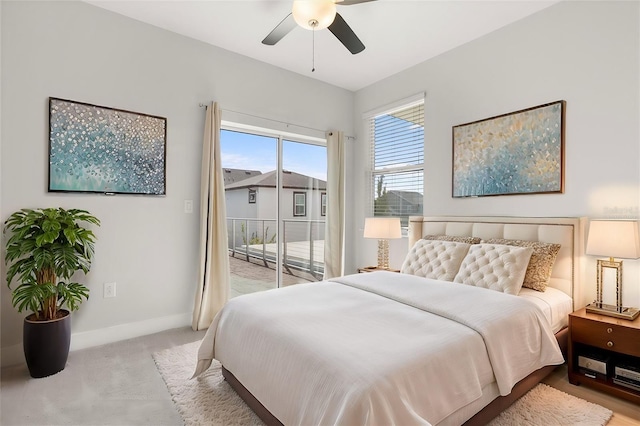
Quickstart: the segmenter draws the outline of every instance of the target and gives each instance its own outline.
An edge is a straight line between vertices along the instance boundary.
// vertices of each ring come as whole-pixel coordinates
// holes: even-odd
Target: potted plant
[[[24,319],[23,342],[26,361],[32,377],[45,377],[63,370],[66,364],[70,342],[70,311],[74,311],[89,295],[89,289],[83,284],[69,281],[76,271],[89,272],[94,253],[95,234],[79,223],[101,224],[98,219],[85,210],[56,208],[23,209],[10,215],[4,224],[4,233],[11,233],[6,242],[7,285],[12,291],[12,304],[20,312],[27,310],[33,312]],[[20,284],[12,288],[13,278]]]

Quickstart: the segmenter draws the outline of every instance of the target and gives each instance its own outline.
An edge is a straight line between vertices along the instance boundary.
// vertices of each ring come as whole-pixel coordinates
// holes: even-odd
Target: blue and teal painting
[[[114,109],[54,98],[50,98],[50,137],[49,192],[64,191],[161,195],[165,195],[166,122],[165,118]]]
[[[526,110],[459,126],[453,128],[453,197],[467,197],[512,194],[562,192],[563,132],[563,114],[564,100]]]

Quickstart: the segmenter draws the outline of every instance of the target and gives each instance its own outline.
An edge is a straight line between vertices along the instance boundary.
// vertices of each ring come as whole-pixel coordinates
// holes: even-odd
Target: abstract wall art
[[[86,192],[91,193],[165,195],[166,183],[166,118],[56,98],[49,98],[49,192]]]
[[[566,104],[565,100],[546,104],[474,122],[453,126],[453,197],[471,197],[518,194],[551,193],[564,193],[564,119]]]

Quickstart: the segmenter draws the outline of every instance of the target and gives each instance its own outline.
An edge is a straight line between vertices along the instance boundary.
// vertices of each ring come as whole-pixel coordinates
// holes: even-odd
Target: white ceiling
[[[181,0],[167,1],[145,0],[84,0],[94,5],[273,65],[353,91],[357,90],[525,17],[558,2],[539,0],[528,1],[516,0],[495,1],[473,0],[466,1],[448,0],[439,1],[421,0],[379,0],[350,6],[338,5],[337,10],[366,46],[363,52],[353,56],[326,28],[315,33],[315,72],[311,72],[312,66],[312,32],[297,27],[274,46],[263,45],[261,41],[291,10],[292,0],[235,0],[229,1],[213,0],[203,1]]]

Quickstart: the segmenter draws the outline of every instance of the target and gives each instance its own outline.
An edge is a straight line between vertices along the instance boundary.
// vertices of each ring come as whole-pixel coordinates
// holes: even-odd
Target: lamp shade
[[[302,27],[309,30],[317,30],[329,27],[334,21],[336,13],[336,6],[333,0],[294,0],[292,10],[293,17],[297,24]]]
[[[587,243],[586,254],[617,258],[636,259],[640,258],[640,237],[638,231],[638,221],[598,220],[590,220],[588,239]]]
[[[400,218],[378,217],[374,218],[365,218],[364,234],[364,238],[388,239],[402,238]]]

